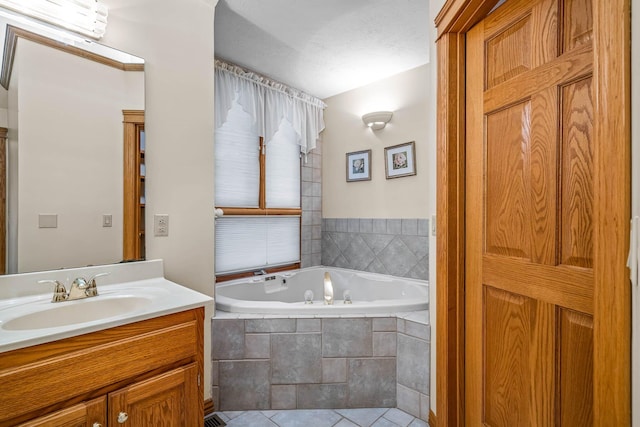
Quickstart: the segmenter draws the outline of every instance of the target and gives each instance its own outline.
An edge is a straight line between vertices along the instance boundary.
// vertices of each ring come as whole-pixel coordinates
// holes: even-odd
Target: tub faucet
[[[331,279],[329,272],[325,272],[324,275],[324,300],[326,305],[333,305],[333,287]]]

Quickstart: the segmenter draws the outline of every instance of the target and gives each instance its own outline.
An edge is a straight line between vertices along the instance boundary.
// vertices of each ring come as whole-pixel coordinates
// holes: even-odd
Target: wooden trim
[[[141,258],[140,225],[142,220],[140,210],[140,166],[139,162],[140,150],[139,133],[144,124],[144,110],[123,110],[123,228],[123,260],[137,260]]]
[[[264,138],[260,136],[259,141],[259,169],[259,180],[260,178],[259,187],[259,208],[262,210],[266,209],[266,154],[265,152],[266,148]]]
[[[6,249],[6,213],[7,181],[6,177],[7,169],[7,142],[8,128],[0,128],[0,274],[6,274],[6,258],[7,254]]]
[[[441,426],[464,426],[464,201],[464,167],[465,163],[464,144],[465,95],[464,82],[464,34],[447,33],[437,42],[438,56],[438,119],[437,142],[438,148],[437,171],[437,210],[436,315],[437,352],[436,357],[436,394],[437,398],[436,409]]]
[[[249,277],[253,277],[254,273],[251,271],[246,272],[235,273],[224,275],[220,275],[215,277],[215,283],[219,283],[232,280]],[[299,263],[292,264],[265,269],[266,273],[269,274],[285,271],[300,269],[302,265]]]
[[[298,216],[302,214],[302,209],[298,208],[284,209],[286,208],[245,208],[223,207],[216,207],[223,210],[225,216],[239,216],[266,216],[287,215]]]
[[[210,398],[205,400],[203,405],[204,407],[204,415],[205,417],[210,414],[214,412],[215,412],[214,402],[213,402],[212,398]]]
[[[607,176],[606,180],[597,180],[594,186],[595,253],[600,255],[594,258],[595,289],[594,298],[594,425],[630,426],[631,421],[631,347],[630,343],[631,329],[630,288],[628,270],[625,264],[629,246],[630,195],[631,191],[630,168],[631,151],[630,132],[631,127],[630,54],[630,0],[611,0],[606,2],[593,1],[594,19],[594,137],[597,142],[594,157],[595,176]]]
[[[437,419],[435,414],[431,409],[429,412],[428,421],[429,427],[436,427],[437,425]]]
[[[7,25],[6,31],[4,51],[0,76],[0,85],[8,90],[13,67],[14,58],[17,47],[18,37],[49,47],[105,65],[125,71],[144,71],[144,64],[134,63],[125,63],[73,46],[69,45],[57,40],[20,28],[11,25]]]
[[[596,222],[595,239],[596,247],[613,238],[617,249],[595,259],[594,320],[594,425],[630,425],[630,320],[628,272],[624,264],[628,247],[630,204],[630,45],[630,0],[614,0],[610,2],[594,2],[594,90],[596,110],[594,128],[595,138],[608,144],[599,144],[595,157],[596,174],[612,170],[615,175],[611,181],[597,183],[594,189]],[[465,33],[494,7],[498,0],[448,0],[435,20],[438,31],[438,96],[437,261],[437,401],[436,412],[441,426],[464,426],[464,235],[465,121]]]
[[[447,1],[435,19],[435,23],[438,30],[438,40],[443,34],[450,33],[464,33],[487,15],[498,2],[500,0],[447,0]]]
[[[198,385],[198,395],[197,399],[198,413],[203,417],[198,421],[202,422],[204,415],[204,396],[205,382],[204,355],[204,337],[205,333],[204,322],[204,314],[205,310],[204,307],[193,309],[193,314],[196,319],[197,332],[196,343],[196,352],[194,361],[196,364],[198,375],[198,380],[196,384]]]
[[[145,114],[144,110],[123,110],[123,123],[141,124],[145,124]]]

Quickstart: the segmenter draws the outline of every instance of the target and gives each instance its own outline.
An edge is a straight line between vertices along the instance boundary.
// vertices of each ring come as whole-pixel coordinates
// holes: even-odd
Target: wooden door
[[[592,0],[509,0],[467,32],[466,250],[465,256],[466,282],[465,310],[466,370],[466,425],[506,426],[593,426],[594,294],[594,186],[599,178],[594,171],[594,158],[593,37]]]
[[[189,365],[132,385],[120,391],[111,393],[108,400],[109,414],[109,426],[162,427],[177,427],[202,425],[203,420],[199,416],[199,398],[198,387],[196,383],[197,367],[195,363]]]
[[[56,412],[27,422],[17,427],[85,427],[106,426],[106,397],[101,397],[88,402],[84,402]]]

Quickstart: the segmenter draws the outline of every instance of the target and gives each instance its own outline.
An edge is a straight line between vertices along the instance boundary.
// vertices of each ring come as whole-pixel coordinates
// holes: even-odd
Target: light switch
[[[112,227],[112,215],[110,214],[104,214],[103,217],[103,227]]]
[[[39,228],[57,228],[57,214],[39,214]]]

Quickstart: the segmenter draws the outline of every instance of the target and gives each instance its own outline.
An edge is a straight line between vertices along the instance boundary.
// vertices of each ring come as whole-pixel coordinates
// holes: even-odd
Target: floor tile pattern
[[[325,409],[266,411],[231,411],[217,412],[218,416],[226,422],[228,427],[429,427],[427,423],[407,413],[395,408],[366,408],[362,409]]]

